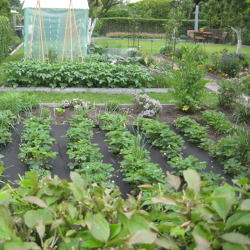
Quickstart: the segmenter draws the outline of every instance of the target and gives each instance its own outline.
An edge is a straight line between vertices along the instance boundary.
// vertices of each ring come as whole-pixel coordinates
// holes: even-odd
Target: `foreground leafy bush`
[[[122,199],[119,190],[107,187],[105,183],[90,185],[76,173],[70,173],[71,182],[54,177],[49,176],[38,181],[38,174],[28,172],[25,177],[21,179],[20,186],[14,188],[7,184],[0,191],[0,247],[7,249],[107,249],[204,249],[204,245],[208,249],[248,249],[250,242],[249,234],[250,228],[249,204],[250,200],[249,193],[250,183],[248,178],[235,181],[234,187],[224,183],[213,190],[208,190],[204,187],[209,181],[201,181],[199,176],[194,170],[188,170],[183,173],[185,181],[182,192],[178,192],[181,182],[179,177],[168,174],[166,183],[161,185],[160,190],[150,185],[141,185],[142,195],[135,197],[131,196],[126,200]]]
[[[23,62],[12,62],[4,65],[4,70],[7,76],[7,81],[6,85],[14,87],[59,87],[63,88],[68,87],[84,87],[88,88],[92,87],[101,88],[134,88],[147,87],[151,86],[152,79],[147,68],[136,65],[131,65],[113,64],[106,62],[96,63],[98,62],[74,62],[50,63],[32,60],[28,60]]]

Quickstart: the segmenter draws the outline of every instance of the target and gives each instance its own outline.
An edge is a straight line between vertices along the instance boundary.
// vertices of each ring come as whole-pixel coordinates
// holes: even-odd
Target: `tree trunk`
[[[89,18],[88,23],[88,34],[87,45],[90,45],[92,38],[92,34],[94,30],[96,24],[99,18],[97,17],[92,20],[92,18]]]
[[[242,31],[241,29],[237,29],[231,26],[231,29],[236,33],[237,37],[237,45],[236,54],[237,54],[239,55],[241,51],[242,43]]]

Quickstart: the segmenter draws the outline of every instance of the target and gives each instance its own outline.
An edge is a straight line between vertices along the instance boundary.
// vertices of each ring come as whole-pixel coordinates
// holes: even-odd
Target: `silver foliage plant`
[[[146,94],[137,94],[134,99],[134,102],[139,110],[140,110],[138,117],[153,117],[159,114],[162,109],[161,105],[159,101],[154,99],[150,97]]]

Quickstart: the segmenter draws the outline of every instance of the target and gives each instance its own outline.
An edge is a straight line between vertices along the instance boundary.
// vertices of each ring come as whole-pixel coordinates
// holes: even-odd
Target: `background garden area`
[[[243,29],[249,18],[245,13],[250,4],[232,0],[208,1],[143,0],[133,4],[126,4],[116,0],[89,1],[91,24],[97,22],[93,35],[107,37],[95,39],[88,49],[89,54],[83,60],[76,55],[73,60],[64,60],[51,50],[42,61],[32,58],[23,58],[23,46],[9,57],[11,39],[4,39],[5,53],[1,59],[0,116],[0,248],[9,249],[204,249],[248,249],[250,245],[250,167],[250,106],[249,47],[241,47],[240,53],[238,44],[195,43],[184,38],[187,29],[193,29],[194,5],[199,3],[201,10],[202,25],[230,31],[227,25],[232,25],[237,31],[242,30],[243,43],[248,45],[248,29]],[[130,32],[131,39],[108,39],[119,25],[125,23],[123,32]],[[138,39],[139,21],[143,23],[144,33],[149,39]],[[237,35],[229,34],[226,43],[235,43]],[[216,92],[207,89],[208,78],[216,87]],[[122,94],[98,93],[93,92],[119,90]],[[20,1],[11,1],[12,7],[21,8]],[[153,33],[164,33],[164,40],[158,40],[158,35]],[[11,23],[8,14],[3,21]],[[9,34],[13,38],[12,27]],[[147,14],[147,20],[141,20]]]

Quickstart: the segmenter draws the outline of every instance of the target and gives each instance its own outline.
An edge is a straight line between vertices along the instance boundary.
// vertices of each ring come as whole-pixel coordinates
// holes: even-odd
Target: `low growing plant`
[[[201,112],[203,116],[202,120],[206,122],[208,124],[212,126],[221,134],[228,134],[233,127],[230,121],[228,121],[225,114],[221,112],[218,112],[214,110],[206,110]]]

